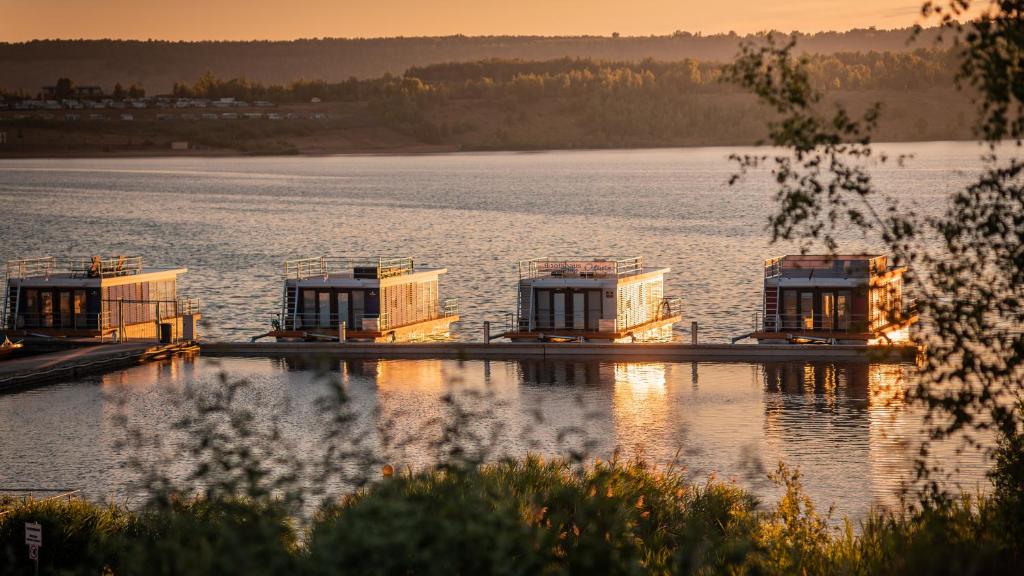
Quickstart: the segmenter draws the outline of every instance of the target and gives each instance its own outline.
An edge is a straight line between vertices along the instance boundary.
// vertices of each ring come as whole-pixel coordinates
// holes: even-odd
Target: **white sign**
[[[29,560],[38,560],[38,545],[33,544],[29,546]]]
[[[25,527],[25,543],[30,546],[41,547],[42,543],[42,531],[40,523],[26,522]]]
[[[559,271],[569,271],[578,274],[593,274],[597,275],[612,274],[616,273],[616,262],[612,261],[540,261],[536,263],[538,272],[543,273],[549,273]]]

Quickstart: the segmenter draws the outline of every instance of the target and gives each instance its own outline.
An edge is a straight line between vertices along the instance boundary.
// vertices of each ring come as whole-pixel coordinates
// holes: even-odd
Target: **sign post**
[[[38,576],[38,551],[42,544],[42,529],[40,524],[36,522],[25,522],[25,542],[29,547],[29,559],[34,561],[36,576]]]

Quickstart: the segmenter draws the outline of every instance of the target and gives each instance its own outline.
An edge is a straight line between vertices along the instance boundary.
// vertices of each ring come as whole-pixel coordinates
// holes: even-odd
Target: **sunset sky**
[[[786,0],[782,1],[740,0],[298,0],[291,2],[261,0],[0,0],[0,41],[21,41],[39,38],[226,39],[291,39],[305,37],[372,37],[387,36],[531,34],[542,35],[612,34],[633,35],[668,34],[676,30],[709,33],[735,31],[742,34],[766,29],[814,31],[867,27],[894,28],[917,23],[921,0]]]

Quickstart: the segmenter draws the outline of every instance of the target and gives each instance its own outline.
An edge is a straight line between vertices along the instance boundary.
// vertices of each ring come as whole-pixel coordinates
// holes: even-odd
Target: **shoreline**
[[[379,148],[351,148],[299,150],[293,153],[253,153],[224,149],[211,149],[180,151],[166,150],[124,150],[89,152],[77,151],[39,152],[19,152],[13,153],[0,151],[0,161],[11,160],[139,159],[190,158],[282,158],[295,157],[316,158],[342,156],[378,156],[385,157],[496,153],[592,152],[609,151],[638,151],[711,148],[771,148],[765,143],[721,143],[709,142],[698,144],[677,144],[634,146],[602,147],[465,147],[455,144],[402,146]],[[877,146],[908,144],[976,143],[973,139],[947,139],[943,140],[925,139],[909,139],[872,142]]]

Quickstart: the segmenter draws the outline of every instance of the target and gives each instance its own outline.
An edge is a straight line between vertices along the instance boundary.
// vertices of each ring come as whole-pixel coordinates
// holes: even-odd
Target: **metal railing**
[[[60,329],[89,331],[102,329],[110,326],[110,313],[95,313],[91,314],[81,313],[64,316],[58,313],[18,313],[13,322],[9,319],[5,326],[10,329],[22,330],[43,329]]]
[[[802,331],[838,332],[846,333],[857,332],[866,332],[883,328],[903,321],[913,316],[913,310],[906,307],[899,311],[893,311],[888,314],[880,314],[873,317],[864,314],[828,315],[819,313],[811,314],[777,314],[762,318],[760,311],[754,314],[754,330],[769,332]]]
[[[143,258],[138,256],[118,256],[106,258],[98,256],[80,257],[61,258],[47,257],[13,260],[6,262],[6,271],[8,279],[17,278],[47,277],[55,275],[68,275],[78,278],[105,278],[141,274],[143,266]]]
[[[820,255],[789,255],[780,257],[772,258],[764,260],[764,279],[783,277],[785,270],[806,272],[810,277],[833,277],[838,276],[867,278],[887,271],[888,261],[887,256],[874,256],[866,255],[862,256],[838,255],[834,256]]]
[[[553,310],[546,313],[535,312],[535,320],[532,326],[532,331],[545,330],[564,330],[601,331],[601,320],[600,313],[594,310],[584,312],[582,316],[574,314],[562,314],[560,318]],[[647,319],[635,324],[628,325],[619,318],[614,319],[614,331],[619,332],[633,328],[646,323],[682,315],[683,300],[679,297],[665,297],[651,309]],[[509,313],[506,316],[507,331],[511,331],[511,326],[517,326],[519,331],[531,331],[531,324],[529,318]]]
[[[535,278],[545,276],[582,277],[604,277],[611,276],[618,277],[636,274],[643,270],[643,256],[624,258],[563,258],[543,257],[519,261],[518,266],[520,280]]]
[[[327,276],[331,274],[350,273],[355,273],[357,269],[364,273],[368,273],[373,269],[376,278],[381,279],[412,273],[414,269],[414,263],[412,258],[404,257],[352,257],[342,256],[336,257],[322,256],[316,257],[286,260],[284,264],[284,275],[286,279],[302,279],[318,276]]]
[[[661,302],[658,309],[657,319],[662,319],[682,315],[683,307],[683,301],[681,297],[664,297]]]
[[[380,314],[365,314],[356,316],[331,313],[301,313],[297,315],[287,314],[283,317],[279,313],[274,315],[282,330],[327,329],[337,329],[343,320],[348,330],[357,331],[363,330],[376,331],[384,331],[392,328],[389,314],[385,312]]]
[[[445,298],[441,303],[441,312],[444,318],[451,317],[459,315],[459,302],[457,298]]]

